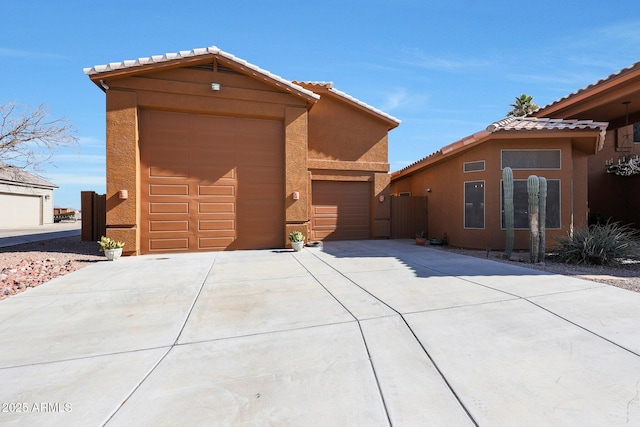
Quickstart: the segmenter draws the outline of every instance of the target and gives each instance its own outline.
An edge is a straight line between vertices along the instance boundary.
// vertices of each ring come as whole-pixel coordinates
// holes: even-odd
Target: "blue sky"
[[[80,190],[105,191],[105,95],[83,74],[84,67],[213,45],[289,80],[333,81],[335,87],[402,120],[402,124],[390,133],[389,158],[392,172],[504,117],[515,97],[524,92],[535,97],[533,101],[542,106],[640,60],[640,3],[636,0],[598,1],[542,1],[527,3],[507,1],[451,0],[444,2],[413,0],[235,1],[128,1],[92,2],[70,0],[60,1],[6,1],[2,8],[3,23],[0,27],[0,103],[11,101],[35,107],[45,102],[53,118],[66,117],[75,127],[81,144],[75,150],[61,150],[45,170],[45,177],[60,187],[53,193],[56,206],[80,208]]]

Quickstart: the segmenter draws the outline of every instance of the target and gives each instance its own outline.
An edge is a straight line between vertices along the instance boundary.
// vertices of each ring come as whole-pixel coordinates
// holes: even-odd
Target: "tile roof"
[[[57,188],[58,186],[32,174],[26,172],[20,168],[12,166],[2,162],[0,162],[0,183],[34,187],[49,188]]]
[[[324,82],[302,81],[293,81],[297,84],[301,84],[313,87],[315,86],[320,88],[325,89],[329,92],[334,94],[342,98],[363,108],[381,116],[399,125],[401,122],[401,120],[372,106],[349,95],[333,87],[333,82]]]
[[[573,130],[577,129],[584,130],[584,129],[606,131],[608,124],[607,122],[595,122],[592,120],[560,119],[529,117],[509,117],[493,123],[486,128],[487,132],[512,131],[531,130],[540,131],[552,131],[569,129]]]
[[[597,87],[624,76],[635,71],[640,70],[640,62],[636,62],[630,66],[622,69],[598,81],[576,91],[569,94],[542,107],[538,108],[535,113],[539,113],[544,114],[544,110],[563,102],[573,97],[583,93],[590,90],[597,88]]]
[[[572,120],[529,117],[508,117],[490,124],[485,130],[473,134],[448,145],[425,157],[391,174],[393,177],[404,174],[419,167],[420,165],[431,163],[439,158],[469,145],[479,143],[487,139],[493,134],[503,132],[516,133],[550,131],[583,130],[595,130],[599,131],[598,145],[601,147],[604,142],[608,122],[595,122],[591,120]]]
[[[211,55],[216,55],[225,58],[251,70],[256,73],[268,78],[287,87],[303,93],[315,99],[320,99],[318,95],[292,82],[248,62],[220,49],[215,46],[204,48],[200,48],[172,53],[166,53],[162,55],[155,55],[150,57],[146,57],[101,65],[97,65],[88,68],[84,68],[84,73],[89,76],[114,71],[129,69],[146,65],[161,63],[200,56]]]

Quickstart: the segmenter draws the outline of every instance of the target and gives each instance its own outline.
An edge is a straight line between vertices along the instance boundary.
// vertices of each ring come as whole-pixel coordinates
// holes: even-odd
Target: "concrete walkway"
[[[81,232],[81,221],[76,221],[72,222],[63,222],[44,225],[36,227],[32,227],[16,229],[0,229],[0,247],[5,247],[14,246],[20,244],[46,240],[72,236],[80,236]]]
[[[128,426],[132,425],[311,426],[593,426],[640,425],[640,294],[595,283],[413,245],[408,241],[337,242],[298,253],[287,251],[247,251],[131,257],[114,262],[101,262],[0,302],[0,425]]]

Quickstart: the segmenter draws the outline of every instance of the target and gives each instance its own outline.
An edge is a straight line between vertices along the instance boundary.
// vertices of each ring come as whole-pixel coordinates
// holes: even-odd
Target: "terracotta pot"
[[[416,237],[416,245],[425,245],[427,240],[427,238]]]

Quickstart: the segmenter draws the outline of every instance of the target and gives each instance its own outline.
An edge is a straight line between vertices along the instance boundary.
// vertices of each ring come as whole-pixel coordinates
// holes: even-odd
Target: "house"
[[[398,196],[428,196],[428,237],[446,240],[452,246],[470,248],[501,250],[505,248],[506,234],[503,215],[502,170],[508,166],[512,168],[514,177],[515,249],[529,248],[527,179],[531,174],[546,177],[548,184],[546,219],[547,244],[551,244],[554,236],[563,235],[572,227],[582,226],[587,223],[587,160],[601,150],[605,139],[607,124],[590,120],[568,120],[541,118],[522,118],[510,117],[494,123],[481,131],[453,143],[391,175],[391,193]]]
[[[11,229],[37,226],[53,223],[53,191],[57,186],[19,168],[0,162],[0,208],[0,229]]]
[[[399,120],[334,88],[330,83],[292,82],[215,47],[210,47],[86,68],[85,73],[106,95],[106,167],[107,171],[106,220],[108,237],[126,242],[125,249],[129,255],[168,252],[271,248],[285,247],[289,231],[300,230],[311,240],[389,238],[389,196],[388,132],[399,125]]]
[[[603,150],[588,159],[588,194],[590,213],[593,222],[611,219],[640,227],[640,161],[636,160],[640,152],[640,62],[632,65],[537,110],[532,115],[536,117],[548,117],[572,119],[589,119],[597,121],[610,122]]]

